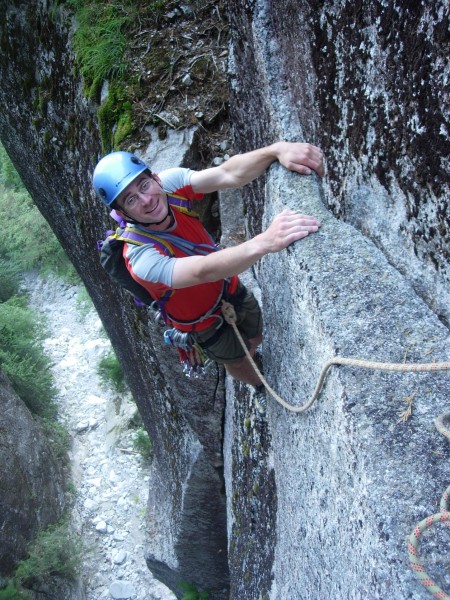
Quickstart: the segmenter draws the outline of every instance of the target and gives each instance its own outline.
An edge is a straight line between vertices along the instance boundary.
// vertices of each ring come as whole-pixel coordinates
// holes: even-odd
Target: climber
[[[224,297],[235,306],[239,329],[252,355],[262,340],[262,320],[259,306],[253,295],[236,277],[266,254],[281,251],[292,243],[318,231],[320,224],[316,218],[287,209],[278,214],[266,230],[238,246],[217,250],[209,235],[191,210],[191,200],[202,198],[203,194],[225,189],[241,187],[255,179],[277,160],[286,168],[303,175],[309,175],[314,171],[322,178],[324,169],[322,152],[311,144],[278,142],[267,147],[235,156],[218,166],[199,171],[182,168],[167,169],[159,174],[152,173],[149,166],[136,156],[127,152],[112,152],[101,159],[95,168],[93,182],[96,193],[104,204],[113,210],[116,220],[123,219],[132,230],[141,235],[150,234],[162,237],[163,242],[142,244],[123,243],[123,255],[126,266],[133,279],[143,286],[158,303],[162,303],[166,322],[177,331],[190,333],[209,358],[224,365],[231,376],[260,390],[261,382],[249,362],[231,327],[220,318],[220,300]]]

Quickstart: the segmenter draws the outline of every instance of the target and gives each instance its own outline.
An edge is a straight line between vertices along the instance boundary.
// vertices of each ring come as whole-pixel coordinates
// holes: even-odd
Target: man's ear
[[[115,208],[117,209],[114,209],[117,215],[123,219],[125,222],[128,218],[127,215],[119,209]]]

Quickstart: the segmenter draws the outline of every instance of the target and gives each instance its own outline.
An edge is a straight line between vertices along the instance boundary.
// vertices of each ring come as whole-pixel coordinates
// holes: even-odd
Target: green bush
[[[109,86],[108,96],[98,111],[98,120],[103,152],[107,152],[114,148],[119,148],[120,144],[124,139],[128,135],[132,132],[134,128],[131,105],[127,98],[127,93],[123,85],[114,82]]]
[[[4,147],[0,143],[0,184],[5,186],[10,189],[18,191],[22,190],[24,186],[6,151]]]
[[[24,591],[19,591],[15,585],[8,583],[6,587],[0,588],[0,600],[24,600],[28,597],[28,593]]]
[[[0,261],[10,264],[9,271],[5,266],[0,264],[0,282],[2,288],[10,274],[12,281],[17,274],[33,269],[38,269],[45,273],[51,272],[70,280],[78,280],[75,270],[50,227],[30,197],[3,146],[0,143],[0,222],[7,224],[8,234],[0,236]]]
[[[108,355],[100,360],[97,367],[97,372],[103,385],[108,388],[111,387],[121,394],[126,390],[126,386],[124,374],[120,364],[116,357],[115,353],[111,350]]]
[[[54,402],[55,391],[50,370],[50,361],[43,351],[42,344],[44,333],[42,322],[38,320],[27,306],[25,298],[12,297],[6,301],[0,303],[0,367],[7,376],[16,392],[34,414],[47,418],[54,418],[56,414],[56,406]]]
[[[133,446],[136,452],[139,452],[144,459],[148,460],[151,458],[153,449],[152,442],[145,429],[142,427],[137,430],[137,431],[134,437],[133,442]]]
[[[41,421],[45,435],[51,446],[53,453],[58,460],[65,464],[68,463],[68,454],[71,444],[71,436],[67,427],[55,419],[44,418]]]
[[[79,574],[83,557],[86,553],[86,548],[81,539],[75,532],[71,531],[65,519],[58,524],[50,526],[45,530],[41,531],[30,546],[28,558],[20,562],[14,577],[16,585],[20,590],[21,587],[32,589],[37,585],[49,582],[53,576],[58,576],[73,579]]]
[[[3,302],[16,295],[19,289],[19,273],[16,265],[10,261],[0,257],[0,302]]]
[[[184,596],[183,594],[182,600],[207,600],[210,595],[209,591],[205,590],[200,592],[195,585],[185,582],[179,583],[179,587],[184,591]]]
[[[13,263],[15,272],[25,272],[32,269],[38,269],[45,274],[51,272],[70,280],[77,280],[75,270],[48,224],[32,201],[25,189],[16,191],[0,186],[0,222],[8,224],[8,235],[0,236],[0,258]],[[13,214],[15,219],[10,219]]]

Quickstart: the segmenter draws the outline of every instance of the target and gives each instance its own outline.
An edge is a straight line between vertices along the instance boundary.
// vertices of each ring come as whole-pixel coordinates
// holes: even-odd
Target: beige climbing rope
[[[435,363],[389,363],[379,362],[335,356],[324,364],[314,391],[310,399],[303,406],[295,406],[288,403],[273,390],[261,373],[253,359],[240,333],[236,324],[237,317],[233,305],[225,301],[222,301],[222,312],[227,323],[231,325],[243,348],[247,357],[262,383],[273,398],[281,405],[288,410],[295,413],[302,413],[309,409],[318,397],[329,369],[334,365],[339,365],[354,366],[367,369],[376,370],[404,372],[429,372],[450,370],[450,361]]]
[[[226,322],[232,326],[251,364],[267,390],[277,402],[290,411],[296,413],[302,413],[309,409],[318,397],[329,369],[333,365],[341,365],[354,366],[367,369],[403,372],[433,372],[450,370],[450,362],[428,363],[387,363],[347,358],[337,356],[329,360],[324,364],[314,391],[310,399],[303,406],[293,406],[281,398],[270,386],[260,372],[249,352],[236,324],[236,314],[233,306],[227,302],[223,301],[222,311]],[[424,519],[416,525],[408,540],[408,554],[412,570],[420,582],[437,600],[450,600],[450,596],[435,583],[428,574],[419,558],[419,544],[422,533],[436,523],[450,521],[450,513],[448,509],[448,503],[450,496],[450,485],[442,495],[439,512]],[[446,413],[437,418],[435,422],[438,431],[450,440],[450,432],[443,422],[450,419],[450,413]]]
[[[414,528],[407,540],[407,549],[411,568],[419,581],[429,593],[439,600],[450,600],[450,596],[429,576],[419,556],[419,549],[421,537],[423,532],[430,528],[436,523],[444,523],[448,524],[450,520],[450,514],[448,511],[448,504],[450,492],[450,486],[448,486],[442,495],[440,503],[440,508],[439,512],[429,516],[420,521]],[[450,420],[450,413],[444,413],[435,420],[436,427],[440,433],[450,440],[450,432],[443,422]]]

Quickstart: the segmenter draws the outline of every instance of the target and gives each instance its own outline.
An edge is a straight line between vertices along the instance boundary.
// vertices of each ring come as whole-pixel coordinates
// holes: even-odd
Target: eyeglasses
[[[141,196],[145,196],[149,194],[150,189],[151,185],[154,180],[150,177],[145,179],[140,183],[138,187],[138,191],[131,195],[126,197],[124,201],[124,206],[128,208],[133,208],[139,201]]]

